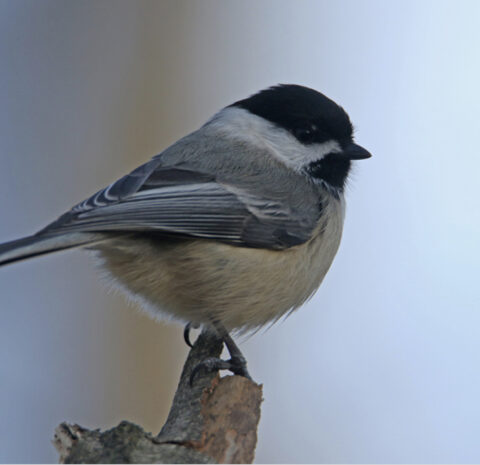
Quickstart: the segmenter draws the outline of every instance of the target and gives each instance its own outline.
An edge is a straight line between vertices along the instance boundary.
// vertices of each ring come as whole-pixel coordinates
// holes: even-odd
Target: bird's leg
[[[190,376],[190,384],[193,384],[194,379],[199,370],[204,369],[209,371],[224,370],[230,370],[234,375],[239,375],[251,380],[252,379],[248,372],[246,359],[223,325],[213,320],[212,325],[221,339],[225,344],[230,354],[230,360],[225,360],[214,357],[209,357],[194,367]]]
[[[251,379],[247,369],[247,363],[245,358],[237,345],[232,338],[223,325],[215,321],[213,324],[217,332],[224,342],[229,352],[231,358],[228,361],[231,366],[229,369],[233,373]]]

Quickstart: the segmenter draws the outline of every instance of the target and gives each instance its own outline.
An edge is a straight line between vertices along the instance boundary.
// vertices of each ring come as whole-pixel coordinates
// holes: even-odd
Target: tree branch
[[[53,442],[60,455],[59,463],[252,463],[254,456],[262,395],[262,387],[241,376],[228,376],[221,378],[215,373],[209,373],[201,370],[196,376],[192,387],[189,382],[190,374],[195,366],[207,357],[220,357],[223,343],[211,333],[203,332],[198,338],[187,358],[167,421],[157,437],[145,432],[141,427],[126,421],[107,431],[89,430],[77,425],[62,423],[56,429]]]

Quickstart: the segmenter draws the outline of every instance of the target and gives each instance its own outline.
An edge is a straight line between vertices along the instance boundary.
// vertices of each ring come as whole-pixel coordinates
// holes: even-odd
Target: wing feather
[[[182,167],[160,166],[160,158],[155,158],[131,173],[85,200],[39,233],[44,234],[59,234],[65,232],[155,232],[216,240],[239,246],[282,249],[305,242],[310,237],[312,229],[293,214],[287,206],[232,185],[216,182],[213,175]]]

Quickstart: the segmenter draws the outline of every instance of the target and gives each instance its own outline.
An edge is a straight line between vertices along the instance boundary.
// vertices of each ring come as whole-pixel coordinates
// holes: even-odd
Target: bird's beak
[[[342,152],[338,153],[339,156],[350,160],[357,160],[366,159],[371,157],[371,153],[362,147],[354,143],[350,143]]]

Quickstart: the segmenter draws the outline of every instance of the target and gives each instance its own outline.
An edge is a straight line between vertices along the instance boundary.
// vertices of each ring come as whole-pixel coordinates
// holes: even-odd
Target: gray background
[[[257,453],[257,462],[480,462],[479,355],[479,161],[480,3],[475,1],[185,1],[122,1],[0,0],[0,241],[34,232],[77,202],[124,174],[203,122],[221,107],[274,83],[300,83],[321,90],[347,108],[357,129],[357,141],[375,154],[372,159],[358,164],[348,190],[348,209],[342,246],[330,272],[314,299],[286,321],[241,343],[255,379],[264,384],[264,401]],[[126,418],[156,433],[164,420],[186,352],[178,325],[155,323],[101,283],[87,254],[67,252],[0,269],[0,462],[57,461],[51,441],[54,427],[64,419],[90,427],[109,427]]]

